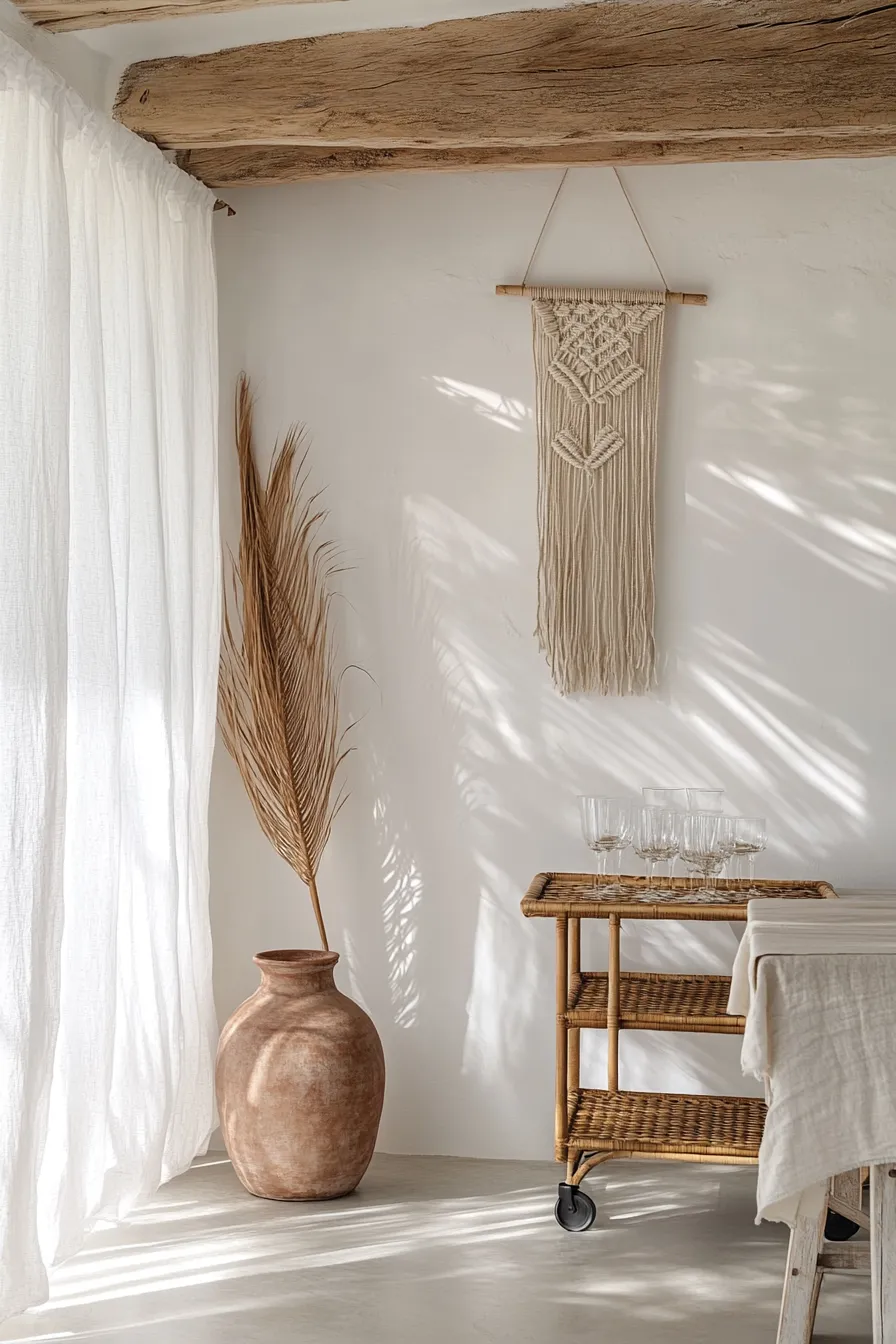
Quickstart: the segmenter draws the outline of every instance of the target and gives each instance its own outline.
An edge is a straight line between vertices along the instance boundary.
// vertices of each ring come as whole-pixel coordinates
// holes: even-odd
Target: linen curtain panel
[[[212,195],[149,146],[85,104],[16,43],[0,38],[0,1317],[24,1309],[47,1296],[46,1266],[74,1252],[94,1221],[114,1216],[190,1164],[213,1130],[214,1022],[207,898],[207,807],[214,725],[220,610],[216,477],[217,372],[215,283],[211,234]]]

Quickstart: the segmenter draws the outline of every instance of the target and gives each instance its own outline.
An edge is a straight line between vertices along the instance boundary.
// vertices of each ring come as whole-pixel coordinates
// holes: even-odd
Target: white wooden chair
[[[871,1275],[874,1344],[896,1344],[896,1165],[890,1163],[870,1168],[870,1216],[861,1209],[862,1180],[859,1171],[838,1176],[831,1182],[825,1207],[818,1218],[798,1220],[791,1233],[778,1334],[778,1344],[810,1344],[821,1286],[826,1273],[837,1272]],[[854,1243],[825,1241],[825,1227],[829,1210],[870,1230],[870,1240]]]

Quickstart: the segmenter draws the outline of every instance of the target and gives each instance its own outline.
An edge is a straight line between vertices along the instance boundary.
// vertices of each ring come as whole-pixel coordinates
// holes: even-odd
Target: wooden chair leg
[[[831,1186],[831,1194],[838,1202],[853,1209],[861,1211],[862,1205],[862,1182],[860,1169],[851,1172],[843,1173],[833,1178]]]
[[[873,1344],[896,1344],[896,1162],[871,1167],[871,1252]]]
[[[800,1218],[792,1229],[787,1259],[777,1340],[777,1344],[810,1344],[823,1274],[818,1265],[818,1256],[823,1242],[827,1207],[826,1200],[821,1214],[813,1218]]]

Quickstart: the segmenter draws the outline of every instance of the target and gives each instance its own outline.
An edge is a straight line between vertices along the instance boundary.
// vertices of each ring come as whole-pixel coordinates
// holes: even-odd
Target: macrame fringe
[[[655,475],[659,381],[666,294],[654,291],[531,286],[537,394],[539,562],[537,635],[561,694],[644,695],[655,685],[654,592]]]

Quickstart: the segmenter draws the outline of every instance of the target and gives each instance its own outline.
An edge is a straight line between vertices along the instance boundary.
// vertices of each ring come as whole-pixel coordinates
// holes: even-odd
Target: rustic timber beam
[[[331,149],[312,146],[253,146],[183,150],[177,156],[178,165],[214,189],[258,185],[267,186],[388,172],[469,171],[566,167],[586,165],[622,166],[852,157],[896,156],[896,133],[884,135],[856,135],[830,138],[796,137],[759,137],[685,141],[622,141],[547,147],[490,147],[482,149]]]
[[[258,0],[17,0],[20,11],[36,25],[56,31],[86,29],[121,23],[212,14],[254,8]],[[287,3],[319,3],[323,0],[263,0],[268,5]]]
[[[564,146],[600,141],[703,141],[721,138],[815,138],[896,133],[896,4],[850,0],[617,0],[599,3],[447,21],[420,28],[374,30],[256,45],[192,57],[174,57],[138,63],[124,72],[116,112],[126,125],[167,148],[194,148],[231,145],[308,145],[381,149]]]

